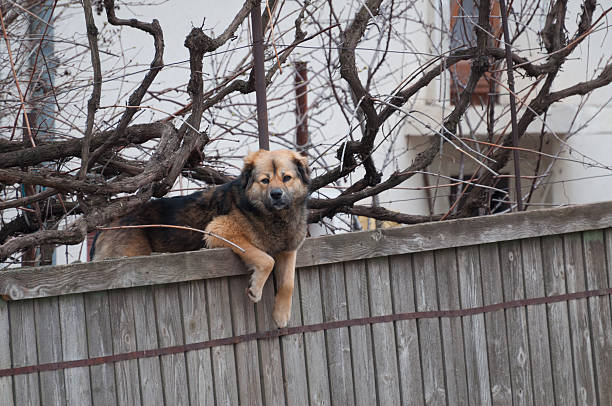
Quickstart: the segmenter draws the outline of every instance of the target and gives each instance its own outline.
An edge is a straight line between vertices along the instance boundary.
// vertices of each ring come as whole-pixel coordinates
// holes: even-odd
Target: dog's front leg
[[[285,251],[278,254],[275,257],[278,287],[275,298],[275,302],[273,310],[273,318],[278,327],[282,328],[286,326],[291,316],[292,297],[294,286],[294,279],[296,259],[296,250],[292,251]]]

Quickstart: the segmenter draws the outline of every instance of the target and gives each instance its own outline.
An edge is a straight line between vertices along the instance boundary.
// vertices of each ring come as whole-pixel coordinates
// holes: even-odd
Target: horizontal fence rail
[[[229,250],[214,250],[0,272],[0,293],[13,300],[0,301],[0,405],[160,405],[285,405],[526,404],[612,404],[612,241],[612,203],[596,204],[307,239],[299,254],[291,319],[286,329],[276,329],[271,316],[274,299],[274,278],[265,285],[261,303],[252,304],[243,292],[249,278],[240,261]]]

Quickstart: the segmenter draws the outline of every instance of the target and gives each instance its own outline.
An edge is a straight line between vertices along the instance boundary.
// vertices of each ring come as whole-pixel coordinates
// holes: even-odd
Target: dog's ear
[[[298,174],[305,185],[309,185],[311,180],[310,177],[310,170],[308,164],[308,158],[298,153],[294,153],[293,161],[296,165]]]
[[[248,188],[251,184],[253,180],[252,178],[254,166],[258,155],[259,155],[259,151],[255,151],[249,153],[244,160],[244,165],[241,174],[241,185],[243,189]]]

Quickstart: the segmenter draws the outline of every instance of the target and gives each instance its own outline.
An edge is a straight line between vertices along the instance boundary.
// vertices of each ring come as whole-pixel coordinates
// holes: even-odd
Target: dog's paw
[[[286,327],[291,315],[291,311],[289,307],[289,309],[275,306],[272,316],[278,328],[282,328]]]
[[[261,287],[257,288],[256,278],[252,275],[249,281],[249,285],[246,290],[246,293],[250,300],[255,303],[259,302],[261,299],[262,294],[262,290]]]

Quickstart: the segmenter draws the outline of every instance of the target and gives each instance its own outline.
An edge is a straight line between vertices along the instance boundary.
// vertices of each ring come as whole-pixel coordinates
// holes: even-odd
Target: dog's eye
[[[262,178],[260,182],[264,184],[269,184],[269,182],[270,182],[268,178]]]
[[[285,182],[285,183],[292,179],[293,178],[289,175],[285,175],[283,178],[283,182]]]

